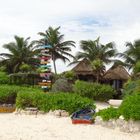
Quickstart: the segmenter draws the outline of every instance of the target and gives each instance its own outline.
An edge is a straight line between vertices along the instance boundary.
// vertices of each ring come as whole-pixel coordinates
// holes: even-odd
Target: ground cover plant
[[[107,121],[111,119],[118,119],[120,115],[119,109],[117,108],[110,107],[110,108],[105,109],[101,110],[98,112],[97,112],[95,116],[101,116],[104,121]]]

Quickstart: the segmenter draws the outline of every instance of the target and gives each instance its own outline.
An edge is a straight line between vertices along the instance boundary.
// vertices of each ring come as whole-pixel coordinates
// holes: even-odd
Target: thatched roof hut
[[[84,59],[78,63],[72,70],[73,71],[77,74],[84,75],[85,75],[89,74],[94,75],[93,70],[91,66],[89,61],[86,59]]]
[[[89,61],[86,59],[84,59],[78,63],[72,70],[73,71],[74,71],[78,79],[88,81],[94,81],[96,77],[95,74],[96,73],[94,73]]]
[[[116,66],[118,67],[113,67],[108,70],[105,74],[103,78],[107,80],[107,79],[110,80],[120,80],[127,81],[130,77],[129,73],[127,72],[125,68],[121,65]]]

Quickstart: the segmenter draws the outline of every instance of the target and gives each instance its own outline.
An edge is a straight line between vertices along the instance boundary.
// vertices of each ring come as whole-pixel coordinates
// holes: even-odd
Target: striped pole
[[[40,76],[42,80],[43,81],[39,82],[39,84],[45,93],[46,92],[50,90],[52,85],[51,76],[52,76],[51,69],[51,65],[50,63],[51,59],[51,55],[49,53],[49,49],[53,47],[49,45],[45,45],[40,47],[41,49],[40,65],[40,67],[41,71]]]

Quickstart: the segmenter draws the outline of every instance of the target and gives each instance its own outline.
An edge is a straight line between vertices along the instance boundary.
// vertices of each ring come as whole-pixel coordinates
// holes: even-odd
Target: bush
[[[64,77],[69,80],[74,80],[76,76],[74,72],[72,71],[68,71],[64,73]]]
[[[110,107],[110,108],[105,109],[101,110],[94,115],[97,116],[101,116],[104,121],[107,121],[111,119],[118,119],[120,115],[119,109],[117,108]]]
[[[27,87],[24,87],[12,85],[0,85],[0,104],[7,104],[5,103],[11,104],[15,104],[16,99],[17,95],[20,91],[25,92],[29,91],[27,92],[32,92],[35,91],[33,92],[41,91],[41,90],[37,88],[33,88],[29,87],[31,88]]]
[[[9,82],[9,76],[4,72],[0,72],[0,84],[8,84]]]
[[[140,93],[140,80],[135,80],[137,81],[128,81],[124,86],[123,97],[130,95],[131,95],[135,92],[139,91]]]
[[[75,83],[74,87],[73,88],[74,92],[82,96],[94,99],[95,100],[106,101],[110,99],[111,98],[113,98],[114,91],[112,87],[109,85],[102,84],[96,83],[90,83],[82,81],[77,80]]]
[[[91,100],[87,98],[84,98],[78,95],[72,94],[67,94],[63,93],[55,94],[51,93],[49,94],[33,92],[20,92],[22,93],[18,94],[16,101],[16,107],[19,108],[32,107],[36,107],[40,110],[47,112],[51,110],[59,110],[57,109],[65,110],[71,114],[72,113],[78,109],[84,108],[88,106],[92,108],[95,108],[95,106]]]
[[[119,109],[121,114],[123,115],[126,120],[132,119],[133,120],[140,120],[140,92],[136,92],[134,93],[132,94],[134,95],[127,96],[122,103]]]
[[[72,90],[72,84],[71,84],[65,79],[60,79],[56,80],[56,81],[52,86],[52,92],[71,92]]]
[[[0,88],[0,104],[9,103],[10,104],[14,104],[16,99],[17,93],[19,89],[17,86],[11,86],[5,85],[1,85]]]

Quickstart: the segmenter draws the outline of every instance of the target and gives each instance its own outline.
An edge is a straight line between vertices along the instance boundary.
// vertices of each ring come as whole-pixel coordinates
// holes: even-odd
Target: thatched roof
[[[105,74],[103,78],[105,79],[116,80],[114,79],[119,80],[127,80],[131,77],[130,76],[129,74],[123,66],[119,65],[120,66],[110,68]]]
[[[88,60],[86,59],[84,59],[78,63],[72,70],[73,71],[77,74],[86,75],[94,75],[93,70]]]

